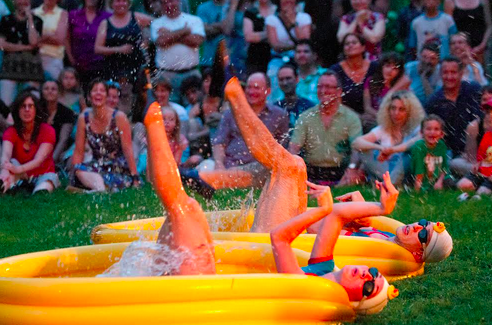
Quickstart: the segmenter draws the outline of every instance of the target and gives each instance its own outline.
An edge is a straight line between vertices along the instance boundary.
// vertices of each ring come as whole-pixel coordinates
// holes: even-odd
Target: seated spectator
[[[267,74],[271,81],[271,87],[272,93],[270,96],[270,102],[280,101],[282,94],[278,86],[277,74],[280,67],[284,64],[294,59],[295,44],[300,40],[305,39],[309,39],[311,35],[311,18],[308,14],[300,12],[296,12],[296,0],[280,0],[279,7],[277,13],[269,16],[266,19],[268,41],[273,51],[272,58],[268,65]]]
[[[426,110],[427,114],[435,114],[442,118],[445,122],[445,133],[444,140],[451,153],[450,169],[454,172],[464,174],[459,164],[455,165],[454,159],[460,157],[464,151],[466,139],[466,128],[470,122],[482,116],[480,109],[480,99],[481,91],[480,87],[477,83],[462,81],[464,70],[464,65],[460,60],[454,57],[448,57],[441,61],[441,74],[443,87],[437,90],[429,99],[426,106]]]
[[[352,144],[352,148],[363,152],[362,158],[363,168],[369,178],[380,180],[385,172],[389,170],[391,178],[395,184],[401,184],[404,179],[405,174],[410,171],[409,157],[405,153],[415,142],[421,138],[419,131],[420,129],[420,123],[424,117],[425,113],[420,103],[413,93],[402,90],[389,95],[385,97],[377,114],[378,126],[373,129],[368,133],[355,139]]]
[[[343,16],[340,22],[337,34],[338,41],[341,43],[347,34],[355,33],[355,34],[364,38],[366,43],[367,58],[372,61],[377,60],[382,51],[382,47],[381,42],[385,34],[385,19],[383,15],[379,13],[369,10],[370,0],[350,0],[353,10],[353,11],[348,14]]]
[[[63,158],[62,154],[68,147],[71,143],[70,135],[71,135],[76,119],[75,113],[58,102],[59,92],[58,84],[54,81],[47,81],[42,84],[41,91],[41,104],[47,112],[47,123],[51,125],[55,130],[56,140],[53,153],[53,159],[57,164]]]
[[[59,97],[58,101],[63,105],[69,108],[77,114],[78,114],[86,108],[85,100],[80,86],[80,82],[77,71],[71,67],[67,67],[61,71],[58,79],[59,89]]]
[[[335,183],[340,180],[351,159],[351,142],[362,133],[361,123],[356,113],[341,104],[342,88],[335,72],[328,70],[319,79],[318,88],[318,96],[320,104],[302,113],[296,123],[294,131],[289,147],[290,153],[298,155],[303,148],[309,181],[326,183]]]
[[[180,91],[181,97],[184,98],[186,103],[188,104],[185,108],[188,113],[189,113],[192,107],[200,101],[202,100],[204,94],[202,90],[202,79],[197,76],[191,76],[182,81]],[[202,77],[203,79],[203,72]]]
[[[243,21],[243,32],[245,39],[249,44],[248,49],[246,63],[247,75],[251,74],[255,72],[267,72],[267,67],[271,57],[271,49],[268,41],[265,21],[266,17],[274,14],[276,10],[277,6],[272,4],[271,0],[258,0],[255,4],[246,10]]]
[[[188,147],[188,141],[184,135],[180,131],[180,121],[176,112],[176,111],[169,107],[162,108],[162,115],[167,138],[173,155],[177,165],[181,165],[182,158],[184,150]]]
[[[461,176],[465,175],[472,170],[473,166],[476,165],[476,154],[480,143],[484,136],[485,132],[492,131],[492,86],[489,85],[482,87],[481,109],[485,115],[476,119],[469,123],[466,129],[466,142],[463,154],[453,160],[454,171]]]
[[[296,87],[298,84],[298,76],[296,68],[290,64],[286,64],[279,69],[278,75],[279,85],[284,94],[284,99],[278,102],[277,105],[288,112],[289,116],[289,129],[293,129],[298,118],[301,113],[316,105],[307,99],[297,95],[296,91]]]
[[[440,51],[438,46],[434,43],[423,44],[418,60],[409,62],[405,64],[405,72],[411,81],[410,88],[424,106],[427,102],[428,98],[434,93],[442,82],[440,72],[440,66],[439,62],[440,58]]]
[[[318,65],[318,56],[313,50],[313,44],[308,40],[300,40],[296,45],[294,58],[295,62],[299,68],[298,73],[299,76],[296,91],[299,96],[305,98],[318,105],[317,88],[319,77],[327,70]]]
[[[366,81],[369,77],[373,75],[377,66],[377,62],[372,62],[364,57],[365,55],[365,40],[361,37],[349,32],[342,40],[343,52],[344,59],[338,63],[334,64],[330,69],[337,73],[337,74],[342,86],[342,103],[353,110],[360,115],[364,114],[363,95],[363,88]]]
[[[440,190],[454,186],[454,182],[450,174],[447,153],[447,147],[442,139],[444,135],[444,122],[439,116],[431,114],[422,121],[421,128],[422,139],[418,140],[412,148],[411,154],[412,164],[412,175],[414,179],[414,188],[417,192],[431,190]]]
[[[488,84],[488,82],[484,75],[484,71],[482,65],[477,61],[473,57],[472,49],[470,43],[470,38],[466,33],[460,32],[455,34],[450,37],[450,50],[452,55],[458,58],[462,61],[465,66],[465,69],[462,80],[465,81],[474,81],[478,83],[482,86]]]
[[[119,107],[121,92],[120,84],[118,82],[108,81],[106,84],[108,88],[108,94],[106,103],[108,107],[114,109],[119,110]]]
[[[21,184],[20,179],[34,186],[33,193],[41,191],[46,191],[51,192],[61,184],[55,171],[55,165],[53,159],[53,150],[55,143],[55,131],[51,126],[44,122],[46,116],[46,112],[33,95],[27,92],[24,92],[19,95],[11,106],[14,125],[9,127],[5,132],[3,136],[3,140],[2,151],[0,161],[1,165],[0,180],[4,192],[11,189],[16,186]]]
[[[91,109],[86,109],[78,118],[75,150],[72,160],[73,168],[71,180],[71,185],[77,187],[84,187],[90,190],[101,192],[108,190],[115,191],[133,186],[139,186],[140,178],[136,169],[131,140],[131,127],[125,114],[108,107],[106,102],[108,91],[106,83],[100,79],[94,79],[89,86],[90,93]],[[92,161],[83,163],[86,141],[90,147],[93,155]]]
[[[382,100],[387,94],[403,89],[407,89],[410,82],[404,74],[404,64],[403,57],[394,52],[389,52],[382,55],[373,76],[368,78],[364,84],[364,109],[365,111],[361,119],[364,131],[370,131],[376,124],[376,115]]]
[[[0,98],[0,136],[2,136],[4,132],[10,125],[10,124],[7,120],[10,114],[10,109]],[[0,149],[1,151],[1,147],[0,145]]]
[[[424,13],[419,16],[412,21],[410,29],[410,37],[408,43],[410,53],[412,53],[412,59],[416,57],[416,54],[421,52],[423,45],[427,43],[436,43],[440,48],[440,57],[442,58],[446,57],[450,54],[449,45],[450,36],[456,33],[457,29],[453,18],[447,14],[439,10],[440,0],[424,0]]]
[[[31,13],[29,0],[14,0],[15,9],[14,13],[3,17],[0,21],[0,47],[4,52],[3,62],[0,73],[0,98],[6,105],[10,105],[16,93],[18,86],[25,82],[30,82],[31,86],[38,86],[38,83],[44,79],[44,74],[40,58],[36,50],[42,31],[43,23],[41,19]]]
[[[65,48],[64,46],[68,29],[68,12],[57,5],[57,1],[49,0],[44,0],[42,5],[32,11],[34,14],[43,20],[43,28],[39,46],[39,53],[40,53],[44,71],[47,78],[53,80],[57,80],[61,71],[63,70],[63,61]]]

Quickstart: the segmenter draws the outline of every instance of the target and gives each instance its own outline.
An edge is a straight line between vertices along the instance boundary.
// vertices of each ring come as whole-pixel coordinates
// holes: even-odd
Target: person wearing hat
[[[388,284],[385,278],[380,274],[376,268],[359,265],[348,265],[340,269],[336,269],[333,258],[333,252],[340,232],[345,224],[357,219],[379,214],[388,214],[393,211],[399,193],[391,182],[390,175],[386,172],[383,183],[376,181],[376,186],[381,192],[380,203],[372,202],[342,202],[334,205],[330,188],[308,182],[306,183],[310,188],[307,193],[318,199],[318,207],[307,211],[281,224],[271,231],[271,241],[278,273],[306,274],[321,277],[339,284],[344,288],[357,314],[372,314],[377,313],[385,307],[388,301],[398,295],[398,290]],[[301,268],[290,245],[294,239],[310,226],[322,219],[324,219],[314,244],[308,266]]]

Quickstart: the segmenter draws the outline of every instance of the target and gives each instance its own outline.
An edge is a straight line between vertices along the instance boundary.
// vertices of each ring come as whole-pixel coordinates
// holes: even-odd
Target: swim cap
[[[451,237],[445,228],[444,223],[438,222],[433,224],[434,231],[429,243],[429,244],[425,246],[423,254],[423,261],[431,263],[438,262],[443,260],[449,256],[453,248],[453,242]]]
[[[389,284],[384,277],[384,284],[382,289],[377,295],[373,297],[368,299],[364,298],[360,301],[352,301],[350,302],[357,314],[362,315],[369,315],[379,313],[387,305],[388,301],[393,299],[398,296],[399,292],[394,286]]]

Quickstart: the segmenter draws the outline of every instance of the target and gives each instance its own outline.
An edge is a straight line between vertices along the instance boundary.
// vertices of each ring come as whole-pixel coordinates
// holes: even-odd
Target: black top
[[[487,27],[486,26],[484,8],[482,4],[472,9],[463,9],[456,7],[453,12],[453,18],[456,24],[458,31],[467,33],[470,37],[471,41],[471,46],[474,47],[478,46],[482,41]]]
[[[52,126],[55,130],[56,138],[56,143],[58,143],[59,139],[59,137],[63,124],[70,124],[74,125],[76,121],[76,116],[72,110],[59,103],[57,105],[57,111],[54,117],[53,121]]]
[[[456,102],[447,99],[444,95],[442,87],[434,93],[429,99],[426,106],[426,110],[427,114],[435,114],[441,117],[445,122],[445,135],[444,140],[449,149],[453,151],[453,158],[463,152],[466,140],[466,129],[469,123],[483,115],[480,109],[481,95],[481,86],[477,83],[462,82],[459,94]]]
[[[269,44],[266,39],[258,43],[249,43],[247,58],[246,63],[248,67],[254,66],[253,70],[259,71],[266,72],[268,64],[270,60],[271,56],[271,49]],[[244,18],[247,18],[251,20],[253,24],[253,32],[261,32],[266,30],[265,19],[260,14],[259,9],[254,7],[247,10],[244,14]]]
[[[342,103],[352,109],[359,114],[364,114],[364,109],[363,100],[364,84],[368,78],[373,75],[378,65],[377,61],[372,61],[370,65],[364,78],[360,83],[356,84],[345,72],[339,62],[329,68],[336,72],[339,78],[342,85],[343,94],[342,95]]]
[[[0,23],[0,35],[4,37],[7,42],[12,43],[18,44],[29,45],[28,30],[28,25],[27,19],[23,21],[18,21],[15,16],[15,14],[11,14],[1,18]],[[42,33],[43,22],[38,16],[33,15],[34,26],[37,32],[41,35]]]

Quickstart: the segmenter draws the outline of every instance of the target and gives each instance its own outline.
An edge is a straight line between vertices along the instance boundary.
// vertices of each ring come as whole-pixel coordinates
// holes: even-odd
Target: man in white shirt
[[[181,0],[162,0],[163,16],[153,21],[150,27],[152,41],[156,44],[157,49],[156,58],[156,65],[158,69],[156,76],[157,78],[164,77],[171,81],[173,91],[170,97],[170,101],[181,102],[179,91],[182,80],[192,75],[201,76],[198,69],[199,59],[199,47],[203,43],[205,36],[204,24],[199,17],[187,14],[181,12]]]

